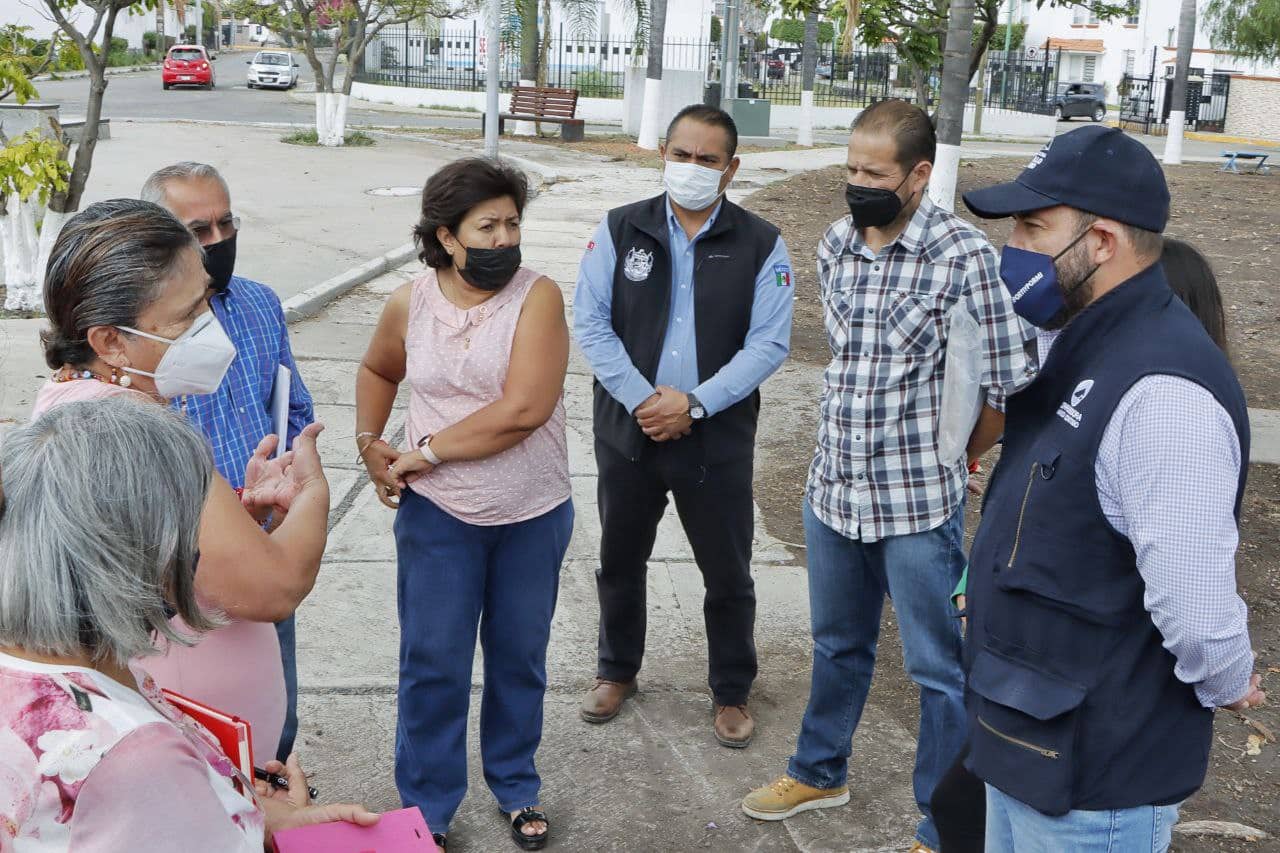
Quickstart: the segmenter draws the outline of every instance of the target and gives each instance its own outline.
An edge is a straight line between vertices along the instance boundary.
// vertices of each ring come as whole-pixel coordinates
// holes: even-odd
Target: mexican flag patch
[[[791,271],[788,265],[775,265],[773,269],[775,277],[775,282],[778,287],[790,287],[792,283],[791,276]]]

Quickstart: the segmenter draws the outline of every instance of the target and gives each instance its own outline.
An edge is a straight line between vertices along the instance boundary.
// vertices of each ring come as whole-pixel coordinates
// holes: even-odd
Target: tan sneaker
[[[749,816],[758,820],[775,821],[786,819],[804,811],[842,806],[849,802],[849,793],[847,785],[829,789],[820,789],[809,786],[787,776],[782,776],[769,785],[750,792],[742,801],[742,810]]]
[[[935,853],[935,851],[924,844],[922,842],[916,841],[908,853]]]

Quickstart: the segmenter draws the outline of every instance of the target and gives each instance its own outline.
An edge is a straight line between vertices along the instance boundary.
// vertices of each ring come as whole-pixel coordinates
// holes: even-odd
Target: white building
[[[1046,6],[1038,11],[1033,0],[1014,0],[1014,19],[1028,24],[1023,49],[1040,57],[1047,50],[1052,56],[1061,50],[1062,62],[1059,79],[1064,82],[1106,82],[1109,100],[1115,102],[1117,89],[1124,75],[1149,76],[1154,62],[1156,77],[1165,77],[1175,61],[1180,4],[1174,0],[1135,0],[1131,15],[1103,22],[1087,7],[1058,8]],[[1276,75],[1276,65],[1254,62],[1214,48],[1205,29],[1202,15],[1198,15],[1192,66],[1193,72],[1202,75],[1225,71],[1254,75]],[[1201,10],[1208,0],[1199,0]]]
[[[3,8],[3,23],[31,27],[29,36],[36,39],[48,39],[58,26],[43,0],[0,0],[0,4]],[[142,37],[145,32],[157,30],[157,12],[153,10],[137,13],[126,8],[117,15],[113,36],[126,39],[130,48],[141,50],[144,46]],[[164,13],[165,19],[164,28],[167,36],[180,37],[186,26],[185,16],[179,16],[172,2],[166,2]],[[83,29],[91,25],[95,12],[80,3],[66,14],[69,20]],[[194,24],[194,13],[190,21]]]

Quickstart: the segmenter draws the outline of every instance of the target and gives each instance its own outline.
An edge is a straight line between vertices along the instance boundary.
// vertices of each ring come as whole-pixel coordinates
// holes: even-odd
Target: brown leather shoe
[[[620,711],[625,700],[635,695],[638,689],[636,678],[626,682],[616,682],[597,677],[594,686],[585,694],[580,707],[580,715],[585,721],[595,724],[605,723],[616,717]]]
[[[715,713],[714,730],[717,741],[723,746],[733,748],[745,748],[752,740],[755,725],[746,705],[725,706],[715,705]]]

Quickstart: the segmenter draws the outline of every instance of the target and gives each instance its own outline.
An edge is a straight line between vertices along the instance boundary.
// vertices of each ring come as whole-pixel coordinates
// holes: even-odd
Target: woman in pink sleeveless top
[[[548,819],[537,807],[540,781],[533,759],[541,738],[546,652],[561,566],[573,525],[562,392],[570,346],[561,293],[556,283],[520,265],[520,217],[528,195],[525,176],[507,165],[477,159],[453,162],[436,173],[425,186],[416,238],[428,272],[391,295],[357,377],[357,442],[380,500],[397,511],[398,599],[401,639],[395,778],[405,806],[420,806],[430,826],[446,831],[466,791],[466,732],[475,639],[479,630],[485,668],[480,733],[486,779],[500,809],[510,817],[512,839],[523,849],[539,849],[547,843]],[[411,391],[406,427],[408,449],[398,450],[382,439],[400,383],[407,380]]]
[[[206,298],[208,282],[198,242],[170,213],[153,204],[128,198],[95,203],[68,221],[52,250],[44,286],[49,326],[42,334],[46,360],[54,375],[37,396],[33,417],[62,404],[122,395],[164,404],[166,398],[215,390],[236,351],[210,311]],[[275,622],[288,617],[313,586],[327,537],[328,487],[315,446],[318,424],[282,460],[268,461],[275,442],[267,440],[247,467],[244,499],[216,475],[202,516],[197,591],[202,604],[231,618],[194,648],[159,639],[160,655],[147,658],[145,668],[161,686],[248,720],[261,759],[273,756],[284,722],[286,694]],[[283,520],[270,536],[259,524],[274,509]],[[284,477],[282,462],[293,461],[290,477]],[[191,634],[177,616],[174,629]]]

